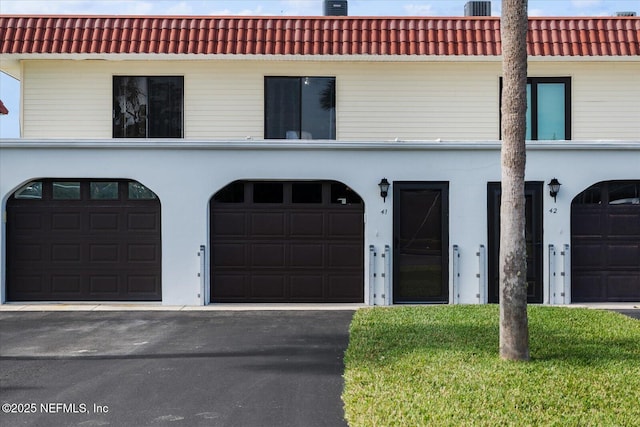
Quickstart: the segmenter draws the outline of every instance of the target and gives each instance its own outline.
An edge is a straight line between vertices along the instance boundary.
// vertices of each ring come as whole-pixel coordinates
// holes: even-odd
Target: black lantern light
[[[383,178],[378,185],[380,188],[380,195],[383,199],[385,201],[388,194],[388,192],[390,185],[389,181],[385,178]]]
[[[561,183],[554,177],[548,184],[550,192],[550,196],[554,198],[554,203],[555,201],[560,189]]]

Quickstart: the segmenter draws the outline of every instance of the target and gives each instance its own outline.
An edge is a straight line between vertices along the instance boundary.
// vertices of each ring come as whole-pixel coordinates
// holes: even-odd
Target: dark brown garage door
[[[343,184],[335,182],[255,182],[239,181],[231,184],[216,194],[210,202],[211,222],[211,302],[363,302],[364,295],[363,244],[363,220],[364,208],[361,198]]]
[[[640,181],[612,181],[599,183],[590,187],[575,198],[572,203],[571,225],[572,241],[572,302],[611,302],[640,301]]]
[[[161,268],[160,203],[154,193],[137,182],[122,180],[43,179],[29,183],[14,193],[7,203],[7,249],[7,285],[8,301],[155,301],[161,299]]]

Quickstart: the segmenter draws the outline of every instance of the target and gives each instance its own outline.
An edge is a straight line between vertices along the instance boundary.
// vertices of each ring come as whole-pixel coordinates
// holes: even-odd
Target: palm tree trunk
[[[525,143],[527,96],[526,92],[527,72],[527,62],[526,39],[528,23],[527,10],[527,0],[502,0],[501,32],[503,61],[502,120],[502,137],[501,166],[502,170],[500,252],[500,357],[509,360],[529,360],[529,340],[528,333],[526,263],[524,178],[526,158],[526,147]]]

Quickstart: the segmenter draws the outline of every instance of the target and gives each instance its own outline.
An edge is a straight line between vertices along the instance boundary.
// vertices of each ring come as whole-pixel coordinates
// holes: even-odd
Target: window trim
[[[527,83],[531,88],[531,137],[528,141],[538,141],[538,115],[533,113],[537,111],[538,99],[538,84],[557,83],[564,84],[565,106],[565,134],[563,140],[572,140],[572,121],[571,113],[572,109],[571,100],[571,76],[565,76],[563,77],[527,77]],[[499,82],[500,91],[499,94],[499,137],[502,141],[502,101],[503,77],[500,77]]]

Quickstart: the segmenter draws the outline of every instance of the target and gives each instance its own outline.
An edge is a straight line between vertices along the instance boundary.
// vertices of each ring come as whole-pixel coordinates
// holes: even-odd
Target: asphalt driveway
[[[632,318],[640,320],[640,310],[638,309],[617,309],[616,312],[623,314]]]
[[[261,426],[346,426],[340,396],[342,391],[343,355],[348,343],[348,328],[353,311],[136,312],[7,312],[0,315],[0,424],[28,426]]]

